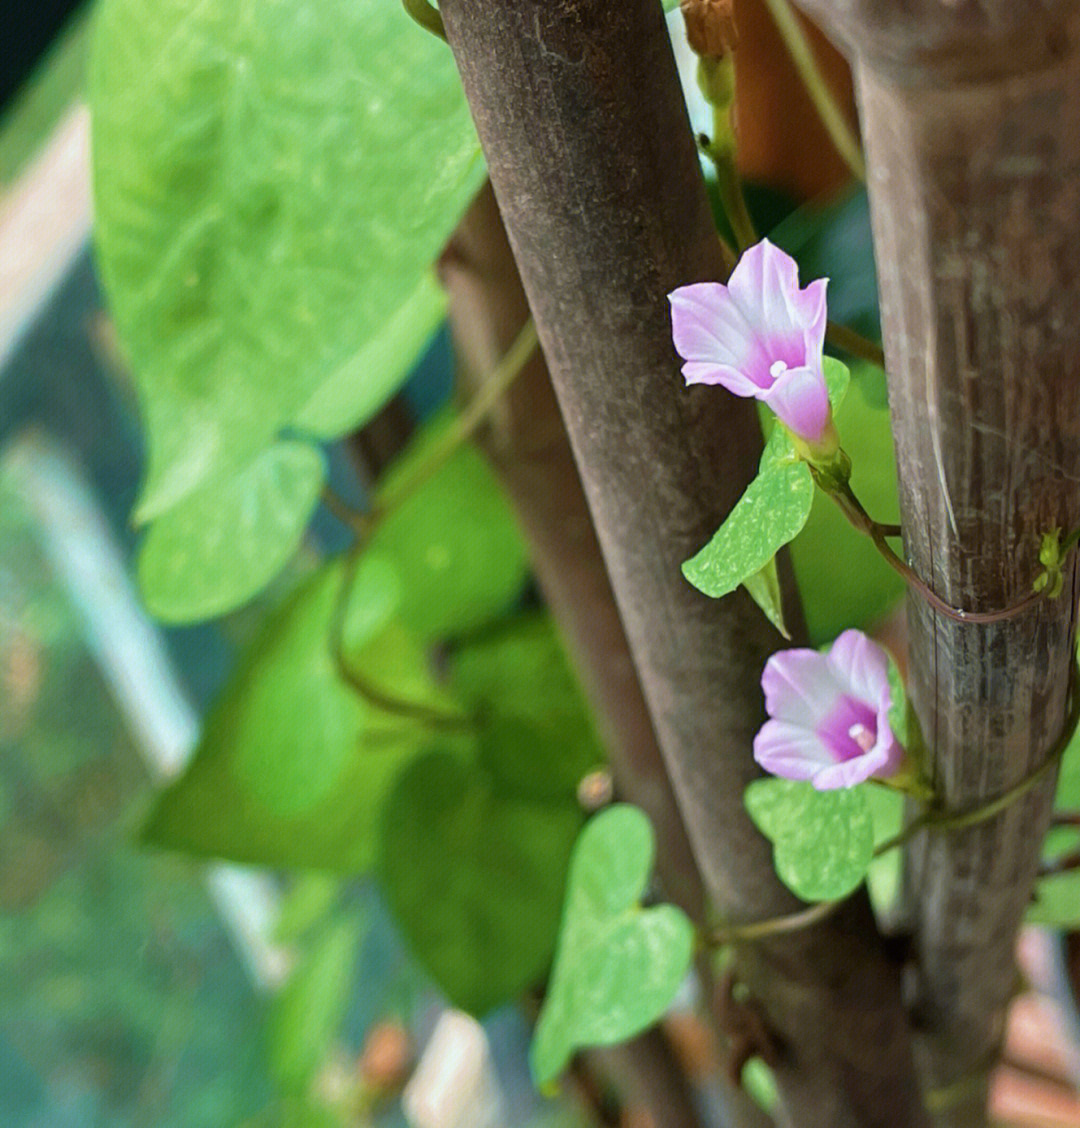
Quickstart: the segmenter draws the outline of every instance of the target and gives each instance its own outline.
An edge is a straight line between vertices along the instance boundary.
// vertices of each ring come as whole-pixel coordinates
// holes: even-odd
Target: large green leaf
[[[260,453],[246,469],[226,482],[195,492],[154,522],[141,547],[138,566],[139,582],[149,611],[167,622],[189,622],[214,617],[242,605],[271,581],[298,548],[311,513],[317,505],[325,473],[320,451],[303,442],[279,441]]]
[[[342,576],[340,564],[324,568],[270,620],[210,717],[206,731],[190,769],[159,798],[146,832],[152,843],[184,851],[270,865],[301,866],[347,872],[363,872],[373,864],[381,805],[399,772],[420,751],[423,734],[417,725],[369,705],[341,680],[331,652],[331,627]],[[353,664],[371,681],[402,697],[446,704],[444,695],[432,685],[423,653],[391,616],[396,589],[394,575],[373,556],[358,572],[347,632]]]
[[[567,861],[582,815],[571,798],[541,800],[515,795],[481,767],[468,764],[435,750],[405,770],[386,805],[379,872],[388,901],[418,958],[454,1004],[477,1015],[514,998],[541,980],[552,958]]]
[[[654,858],[654,836],[645,814],[633,807],[617,804],[590,820],[574,849],[555,965],[532,1045],[531,1065],[534,1078],[540,1085],[555,1079],[577,1048],[610,1045],[629,1039],[660,1018],[673,999],[691,963],[695,930],[683,912],[669,905],[644,910],[639,903],[648,882]]]
[[[362,426],[380,410],[403,383],[445,313],[446,297],[433,272],[426,272],[421,277],[414,291],[390,320],[358,353],[339,368],[321,385],[296,418],[297,428],[325,439],[338,437]]]
[[[527,576],[527,559],[522,538],[508,503],[484,458],[469,444],[459,447],[435,473],[425,478],[401,500],[373,534],[369,547],[393,560],[402,582],[401,620],[424,638],[441,638],[476,630],[505,612],[519,597]],[[403,456],[392,465],[380,483],[380,491],[397,491],[403,482],[411,481],[442,437],[452,418],[445,414],[424,429]]]
[[[745,792],[745,805],[756,825],[773,843],[777,875],[798,896],[807,901],[829,900],[845,896],[858,886],[867,873],[874,850],[874,824],[862,787],[817,792],[810,783],[771,778],[752,782]]]
[[[1041,878],[1036,885],[1034,900],[1027,910],[1026,918],[1029,922],[1065,929],[1075,929],[1080,926],[1080,870],[1073,870]],[[1055,811],[1075,813],[1080,809],[1080,731],[1071,740],[1062,757],[1054,803]],[[1061,856],[1074,854],[1080,847],[1080,827],[1062,825],[1051,829],[1043,843],[1043,857],[1048,863]]]
[[[302,1094],[307,1090],[320,1066],[324,1064],[346,1013],[356,972],[358,949],[363,932],[363,921],[355,912],[332,921],[311,941],[300,962],[273,1003],[269,1021],[269,1061],[275,1080],[284,1092]]]
[[[279,0],[243,5],[182,0],[104,0],[99,11],[90,69],[99,264],[121,339],[134,370],[149,438],[149,468],[138,513],[143,519],[159,515],[201,484],[238,470],[308,406],[324,384],[354,372],[358,380],[386,381],[386,370],[360,371],[363,352],[412,295],[484,177],[479,152],[451,55],[442,44],[413,26],[400,6],[379,0],[326,0],[315,6]]]
[[[582,777],[603,764],[605,756],[590,712],[570,667],[550,616],[529,612],[505,623],[455,649],[451,658],[450,683],[460,700],[481,717],[480,755],[483,765],[513,794],[538,798],[573,797]]]

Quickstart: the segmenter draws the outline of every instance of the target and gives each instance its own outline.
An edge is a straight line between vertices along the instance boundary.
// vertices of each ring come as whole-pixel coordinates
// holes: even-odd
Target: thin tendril
[[[396,715],[413,719],[433,727],[443,729],[469,729],[474,726],[475,720],[454,709],[444,709],[432,704],[403,699],[373,684],[349,662],[345,638],[348,606],[356,578],[361,556],[361,546],[359,542],[347,554],[335,605],[331,627],[331,651],[339,675],[359,696],[375,707]]]
[[[766,0],[766,4],[822,123],[836,150],[848,166],[853,175],[861,182],[866,182],[866,167],[861,145],[846,116],[834,98],[819,68],[808,39],[788,0]]]

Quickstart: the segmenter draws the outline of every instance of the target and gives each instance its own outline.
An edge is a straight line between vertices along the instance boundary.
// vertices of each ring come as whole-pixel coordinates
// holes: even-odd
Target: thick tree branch
[[[525,0],[510,7],[496,0],[444,0],[442,10],[578,464],[653,721],[709,894],[730,920],[745,921],[792,911],[799,906],[774,877],[768,845],[754,830],[742,806],[742,789],[756,775],[749,747],[763,710],[758,677],[765,659],[778,640],[754,606],[741,595],[715,604],[685,585],[679,564],[707,540],[755,471],[762,441],[751,405],[703,389],[683,390],[672,350],[665,294],[676,285],[718,276],[722,265],[661,15],[656,1]],[[783,1050],[777,1073],[793,1124],[905,1126],[922,1122],[895,972],[875,935],[866,899],[859,896],[824,924],[801,935],[770,939],[742,953],[741,968]]]
[[[941,0],[919,0],[903,10],[874,0],[812,3],[853,46],[870,164],[870,187],[906,549],[918,574],[949,603],[974,611],[1008,606],[1027,597],[1037,573],[1040,532],[1076,525],[1080,508],[1080,266],[1076,251],[1080,190],[1080,54],[1075,4],[1013,0],[947,4]],[[1053,794],[1053,772],[1042,786],[983,826],[925,838],[912,850],[910,878],[917,964],[916,1017],[926,1033],[921,1046],[929,1088],[952,1096],[933,1102],[940,1125],[984,1124],[988,1065],[1000,1047],[1006,1009],[1015,988],[1014,941],[1031,890]],[[977,625],[949,621],[916,596],[909,603],[911,692],[933,757],[933,781],[948,808],[964,809],[1005,791],[1042,763],[1061,733],[1075,645],[1076,563],[1067,564],[1065,593],[1005,622]]]

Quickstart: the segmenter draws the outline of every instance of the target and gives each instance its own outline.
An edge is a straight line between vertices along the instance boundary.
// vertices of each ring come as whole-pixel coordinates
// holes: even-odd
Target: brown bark
[[[543,355],[537,350],[476,437],[506,489],[528,540],[533,568],[550,609],[563,634],[608,748],[616,796],[645,809],[657,835],[657,872],[664,895],[700,924],[705,920],[704,890],[636,674]],[[449,321],[459,365],[459,382],[472,394],[508,349],[529,316],[528,305],[493,193],[488,183],[463,218],[440,261],[439,272],[449,297]],[[677,1108],[686,1104],[663,1095],[676,1085],[667,1075],[674,1061],[663,1035],[650,1034],[634,1040],[626,1052],[612,1053],[620,1076],[634,1075],[636,1099],[659,1113],[671,1108],[657,1123],[673,1124]],[[734,1088],[725,1090],[725,1099],[740,1126],[769,1122],[746,1095]],[[700,967],[704,991],[711,999],[714,987],[707,966]],[[648,1060],[651,1047],[658,1060]]]
[[[791,911],[798,905],[774,877],[768,845],[754,830],[742,807],[742,791],[756,773],[749,748],[762,714],[759,672],[778,637],[742,593],[716,604],[695,592],[681,577],[680,564],[706,541],[757,469],[761,439],[752,405],[703,389],[683,390],[671,346],[665,294],[676,285],[717,276],[723,267],[658,5],[654,0],[627,0],[615,6],[596,0],[524,0],[510,7],[495,0],[444,0],[441,8],[541,340],[650,711],[708,892],[730,920],[749,920]],[[824,1126],[921,1124],[897,977],[876,936],[865,898],[855,897],[825,925],[742,952],[742,969],[780,1044],[778,1077],[792,1123]]]
[[[697,921],[703,921],[704,901],[701,881],[648,715],[543,356],[537,350],[477,437],[510,497],[525,533],[538,582],[561,630],[604,735],[619,796],[645,809],[654,827],[658,845],[657,869],[667,895]],[[496,366],[529,316],[528,305],[490,186],[486,186],[458,227],[440,263],[440,274],[448,292],[450,324],[463,382],[467,388]]]
[[[987,0],[957,4],[924,0],[903,7],[851,1],[818,5],[856,49],[856,71],[871,170],[870,187],[906,550],[917,572],[950,603],[977,612],[1007,607],[1028,595],[1038,571],[1039,534],[1056,526],[1074,527],[1080,517],[1080,270],[1076,249],[1080,194],[1080,48],[1075,4]],[[1000,816],[971,830],[925,836],[910,851],[915,933],[915,1015],[924,1032],[920,1054],[942,1126],[984,1124],[988,1065],[999,1049],[1006,1010],[1015,987],[1014,940],[1030,895],[1054,790],[1052,778]],[[1075,646],[1076,554],[1067,565],[1065,593],[1015,618],[983,626],[960,624],[936,614],[916,596],[909,601],[911,694],[931,750],[933,783],[947,809],[973,808],[1013,786],[1041,763],[1061,734]]]

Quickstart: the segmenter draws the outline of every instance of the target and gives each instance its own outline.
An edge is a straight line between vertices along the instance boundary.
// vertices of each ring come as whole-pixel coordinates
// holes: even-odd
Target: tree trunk
[[[1031,594],[1042,532],[1080,520],[1080,260],[1076,253],[1080,206],[1080,55],[1075,4],[1010,0],[955,3],[921,0],[899,16],[880,3],[813,3],[855,47],[856,73],[870,164],[870,188],[906,550],[918,574],[953,605],[978,612],[1006,608]],[[984,1124],[989,1066],[999,1051],[1008,1004],[1016,986],[1015,937],[1030,895],[1054,789],[1050,778],[995,819],[966,831],[925,834],[909,852],[917,967],[914,1004],[931,1103],[942,1126]],[[948,810],[972,809],[1015,785],[1042,763],[1062,732],[1075,647],[1076,554],[1066,568],[1065,593],[1016,617],[986,625],[964,624],[942,617],[914,594],[909,601],[911,692],[931,753],[934,787]]]
[[[774,877],[768,844],[755,832],[742,806],[742,791],[754,775],[751,740],[762,718],[760,671],[778,637],[743,594],[716,603],[696,593],[681,577],[679,565],[708,539],[755,472],[762,441],[752,405],[710,389],[683,390],[672,350],[665,294],[677,285],[719,276],[723,266],[657,0],[562,0],[523,0],[511,6],[492,0],[443,0],[441,10],[486,154],[493,184],[534,316],[654,725],[709,895],[730,920],[754,920],[792,911],[799,905]],[[824,925],[741,952],[741,968],[779,1044],[778,1077],[790,1119],[800,1125],[908,1125],[922,1122],[895,969],[880,947],[865,898],[857,896]]]

